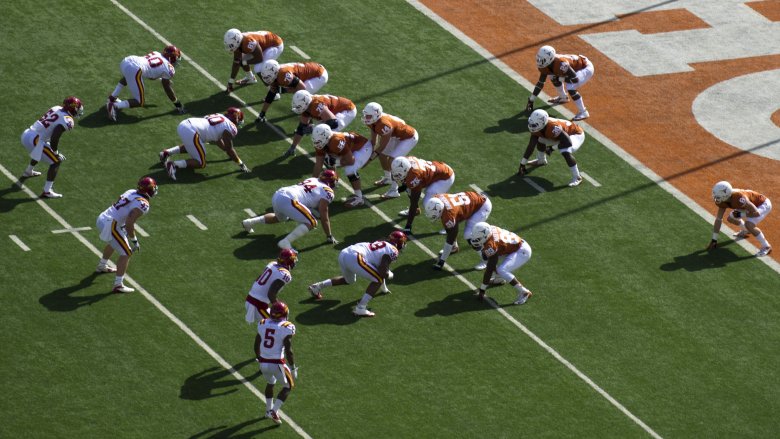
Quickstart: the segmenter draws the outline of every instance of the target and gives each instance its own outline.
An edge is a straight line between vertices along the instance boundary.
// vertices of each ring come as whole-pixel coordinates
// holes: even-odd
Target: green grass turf
[[[323,92],[349,97],[361,108],[373,99],[417,128],[422,139],[413,154],[447,162],[457,171],[455,190],[467,190],[470,182],[489,192],[494,206],[490,222],[519,232],[533,246],[534,258],[516,274],[535,294],[527,306],[506,309],[663,437],[769,437],[778,427],[778,275],[731,243],[712,254],[701,252],[710,228],[703,220],[590,138],[576,155],[583,169],[604,185],[565,188],[570,176],[559,155],[530,177],[548,191],[541,195],[513,175],[528,138],[521,109],[527,92],[404,2],[306,2],[293,13],[286,2],[203,4],[133,1],[122,3],[224,83],[231,63],[220,38],[228,27],[272,30],[286,39],[281,62],[300,60],[289,46],[296,45],[329,69],[331,79]],[[119,78],[117,66],[123,56],[161,49],[162,44],[113,5],[90,1],[76,3],[14,4],[0,19],[7,36],[1,40],[3,84],[1,164],[18,175],[27,163],[18,135],[41,113],[70,93],[83,99],[87,113],[61,142],[67,157],[55,187],[67,198],[46,202],[75,227],[94,226],[95,216],[142,175],[157,177],[161,188],[141,226],[153,236],[140,239],[144,250],[131,261],[130,274],[261,390],[265,384],[251,361],[252,328],[243,323],[243,295],[292,224],[266,226],[247,236],[238,225],[246,208],[264,212],[274,190],[308,176],[311,164],[305,157],[279,162],[287,143],[267,128],[244,127],[237,139],[238,151],[253,173],[242,176],[217,148],[208,147],[209,166],[171,183],[155,158],[158,151],[179,142],[175,127],[180,120],[157,83],[147,83],[149,108],[124,111],[116,125],[107,123],[102,105]],[[305,289],[309,283],[338,274],[337,250],[350,243],[385,236],[393,228],[368,209],[349,211],[334,203],[334,234],[344,242],[331,249],[319,229],[300,239],[301,261],[283,294],[299,331],[294,344],[302,375],[284,410],[313,437],[643,437],[647,434],[493,309],[474,300],[465,285],[450,275],[430,270],[431,259],[412,244],[394,266],[393,294],[371,301],[378,318],[358,321],[350,312],[365,285],[326,290],[323,302],[311,302]],[[260,402],[140,295],[108,296],[111,276],[89,276],[98,258],[71,236],[50,234],[61,226],[8,182],[0,185],[0,240],[3,370],[0,437],[250,437],[258,434],[297,438],[290,427],[272,428],[261,416]],[[175,78],[176,92],[194,116],[222,110],[236,103],[184,61]],[[286,95],[269,110],[269,120],[290,134],[296,125]],[[420,217],[414,228],[422,243],[437,252],[443,241],[437,226]],[[449,261],[473,283],[480,283],[481,273],[470,271],[476,256],[466,250]],[[264,90],[256,85],[237,92],[258,110]],[[488,291],[502,306],[513,302],[514,290],[506,286]],[[377,204],[390,217],[405,206],[397,200]],[[373,163],[363,173],[368,193],[379,168]],[[15,233],[34,250],[23,254],[8,238]],[[202,232],[184,217],[191,213],[209,227]],[[21,24],[32,17],[37,26],[32,36]],[[26,182],[37,194],[44,182],[39,178]],[[31,39],[34,57],[17,43]],[[94,230],[83,235],[102,249]],[[367,134],[357,119],[349,128]]]

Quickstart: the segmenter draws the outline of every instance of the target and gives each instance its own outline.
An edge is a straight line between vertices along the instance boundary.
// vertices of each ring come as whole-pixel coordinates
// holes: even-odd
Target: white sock
[[[545,164],[547,163],[547,159],[546,154],[544,151],[537,151],[537,160],[538,164]]]
[[[47,180],[44,185],[43,190],[45,192],[50,192],[52,189],[54,181],[49,181]]]
[[[177,146],[172,147],[165,150],[169,155],[182,153],[181,152],[181,147],[177,145]]]
[[[529,290],[525,288],[522,284],[518,282],[514,287],[520,294],[527,293]]]
[[[118,83],[114,90],[111,94],[111,96],[115,97],[119,96],[118,95],[124,87],[121,83]]]
[[[756,238],[760,243],[762,247],[768,247],[770,246],[763,233],[764,232],[762,232],[757,235],[756,234]]]
[[[291,243],[295,240],[299,238],[309,232],[308,227],[304,224],[299,224],[296,228],[285,237],[286,240]]]
[[[580,173],[578,169],[578,165],[574,164],[576,165],[570,167],[570,170],[574,179],[578,179],[580,177]]]
[[[319,284],[321,288],[330,287],[332,286],[332,280],[330,279],[328,279],[321,282],[319,282]]]
[[[118,274],[115,278],[114,285],[122,285],[123,283],[124,275],[119,276]]]
[[[176,167],[179,168],[187,168],[187,164],[186,160],[177,160],[173,162]]]
[[[265,223],[265,215],[255,217],[246,219],[245,221],[250,225],[261,224]]]
[[[368,303],[372,298],[372,296],[366,293],[365,293],[358,304],[358,306],[362,307],[366,307]]]
[[[387,179],[391,179],[391,171],[384,171],[384,177]]]
[[[585,106],[584,105],[584,100],[581,96],[580,99],[575,100],[574,102],[580,112],[585,112],[586,110]]]
[[[391,181],[390,191],[398,191],[399,186],[397,182],[394,180]]]
[[[101,258],[99,262],[99,265],[103,266],[107,265],[108,261],[108,259],[105,259]]]
[[[560,99],[563,100],[567,99],[567,97],[564,89],[563,84],[560,85],[555,87],[558,93]]]
[[[30,174],[34,169],[34,165],[29,164],[27,168],[26,167],[25,173]]]
[[[125,100],[126,101],[117,101],[116,106],[114,107],[121,109],[125,109],[130,107],[130,105],[129,101]]]
[[[363,196],[362,190],[359,189],[354,191],[357,198],[362,198]]]
[[[275,399],[266,397],[266,411],[268,411],[272,410],[274,400]]]

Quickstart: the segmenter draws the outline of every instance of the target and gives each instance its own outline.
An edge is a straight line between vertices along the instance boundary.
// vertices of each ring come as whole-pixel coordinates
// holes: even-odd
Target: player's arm
[[[262,48],[258,43],[252,52],[248,56],[244,58],[246,64],[257,64],[263,62],[263,55]]]
[[[255,339],[254,344],[254,348],[255,356],[259,361],[260,355],[260,346],[262,339],[259,333],[257,333]]]
[[[745,210],[747,210],[747,216],[753,218],[760,216],[760,214],[757,208],[750,200],[746,200],[746,202],[744,205]]]
[[[330,221],[329,216],[329,203],[326,199],[321,199],[319,203],[318,210],[320,214],[320,220],[322,224],[324,234],[330,239],[333,239]]]
[[[528,164],[528,159],[531,155],[534,150],[537,146],[539,142],[538,137],[531,135],[529,141],[520,163],[519,172],[520,175],[523,176],[527,173],[527,169],[526,165]]]
[[[311,122],[311,117],[302,113],[299,120],[299,123],[294,134],[291,146],[288,149],[284,156],[285,157],[293,155],[296,147],[300,142],[304,135],[311,134],[312,129]]]
[[[288,335],[284,340],[284,345],[285,357],[291,369],[295,369],[295,359],[294,354],[292,348],[292,335]]]
[[[543,88],[547,75],[546,73],[541,73],[532,93],[529,97],[526,109],[528,111],[532,111],[534,102],[540,93]]]
[[[169,99],[174,105],[179,113],[180,114],[184,114],[186,111],[183,106],[183,105],[178,99],[173,88],[171,79],[161,78],[161,82],[166,94]]]
[[[418,207],[421,194],[421,190],[417,189],[411,189],[409,196],[410,201],[409,212],[407,217],[407,221],[405,230],[411,233],[412,224],[417,212],[416,211]]]
[[[716,248],[719,234],[722,224],[722,219],[725,213],[726,208],[720,206],[716,215],[713,227],[713,231],[712,238],[708,246],[707,245],[707,250],[711,250]]]
[[[56,153],[58,153],[58,146],[61,136],[66,130],[63,125],[59,124],[54,128],[49,144],[52,150]]]
[[[377,272],[381,275],[383,279],[386,279],[389,273],[390,269],[390,265],[392,261],[391,257],[386,254],[382,256]]]
[[[376,146],[375,151],[377,154],[382,153],[389,143],[392,137],[392,133],[387,133],[389,134],[379,136],[372,131],[372,144],[377,145],[373,143],[376,139],[376,137],[379,137],[379,144]]]
[[[499,255],[495,254],[487,258],[487,265],[483,277],[482,284],[479,286],[478,291],[479,300],[483,299],[486,290],[491,281],[492,276],[496,268],[498,260],[498,256]],[[484,259],[485,257],[484,250],[480,251],[480,256]]]
[[[456,225],[455,227],[447,228],[445,229],[446,233],[446,243],[452,245],[454,245],[456,241],[458,233],[458,226]]]
[[[248,168],[242,161],[235,150],[233,144],[233,135],[228,129],[224,130],[222,135],[217,143],[218,147],[224,151],[239,167],[242,172],[249,172]]]
[[[312,176],[312,177],[317,178],[320,174],[322,170],[324,163],[325,155],[316,154],[315,157],[315,162],[313,167]]]
[[[136,222],[144,213],[138,208],[134,208],[130,213],[126,219],[125,228],[127,235],[128,239],[132,241],[137,241],[135,234],[135,229],[134,227]]]
[[[575,84],[579,82],[579,78],[577,78],[576,73],[573,68],[569,68],[566,73],[564,80],[564,82],[572,84]]]
[[[270,286],[267,294],[270,302],[272,304],[276,302],[279,293],[286,284],[282,279],[276,279]]]
[[[564,131],[563,130],[557,139],[559,141],[558,146],[559,150],[571,147],[572,143],[569,134]]]
[[[381,152],[377,146],[377,142],[378,134],[371,127],[371,132],[370,141],[374,147],[374,151],[377,153]]]

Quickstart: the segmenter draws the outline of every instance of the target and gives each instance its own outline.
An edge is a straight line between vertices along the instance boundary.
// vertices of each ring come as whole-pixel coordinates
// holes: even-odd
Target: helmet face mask
[[[163,55],[173,66],[178,66],[181,56],[181,52],[176,46],[172,45],[167,45],[163,50]]]
[[[537,109],[532,112],[527,121],[529,130],[532,132],[538,132],[544,129],[547,124],[549,120],[549,116],[547,112],[541,109]]]
[[[387,241],[391,244],[396,247],[399,252],[404,249],[408,240],[406,235],[403,231],[397,230],[388,235]]]
[[[305,112],[308,108],[312,101],[312,94],[305,90],[298,90],[294,95],[292,101],[292,111],[297,114],[301,114]]]
[[[225,116],[235,124],[239,128],[243,127],[244,121],[244,116],[242,110],[236,107],[231,107],[226,110]]]
[[[146,176],[142,178],[138,181],[137,188],[137,192],[150,198],[155,196],[158,192],[158,187],[156,181],[151,177]]]
[[[436,197],[432,197],[428,201],[424,207],[426,217],[432,221],[435,221],[440,219],[443,213],[445,205],[443,201]]]
[[[362,112],[363,116],[363,120],[364,124],[369,125],[376,123],[383,114],[383,109],[381,105],[375,102],[369,102],[366,106]]]
[[[234,28],[230,29],[225,33],[223,41],[224,41],[225,49],[229,52],[235,52],[240,46],[242,39],[242,35],[240,30]]]
[[[288,317],[289,309],[287,305],[284,302],[278,301],[272,304],[269,311],[269,315],[272,319],[279,320],[285,319]]]
[[[408,158],[404,157],[396,157],[391,164],[391,176],[396,182],[400,182],[406,179],[407,174],[411,168],[411,163]]]
[[[268,85],[272,84],[276,80],[280,67],[279,63],[275,60],[268,60],[263,62],[260,68],[260,75],[264,83]]]
[[[479,222],[473,228],[471,237],[468,239],[469,243],[473,248],[478,249],[482,248],[489,237],[491,232],[491,227],[488,223],[484,222]]]
[[[327,124],[319,124],[314,127],[312,134],[312,140],[313,144],[316,149],[321,149],[325,148],[333,135],[332,130]]]
[[[713,199],[717,204],[722,203],[727,201],[731,196],[733,192],[733,189],[730,183],[726,181],[721,181],[716,183],[713,187],[712,192]]]
[[[298,253],[293,249],[282,249],[278,257],[277,262],[282,265],[289,269],[293,269],[297,263],[298,259]]]
[[[74,96],[70,96],[63,100],[62,106],[65,111],[72,116],[77,117],[81,117],[84,111],[82,103],[80,99]]]
[[[551,46],[547,45],[542,47],[537,51],[536,59],[537,67],[541,69],[546,67],[550,65],[554,61],[556,53],[555,49]]]

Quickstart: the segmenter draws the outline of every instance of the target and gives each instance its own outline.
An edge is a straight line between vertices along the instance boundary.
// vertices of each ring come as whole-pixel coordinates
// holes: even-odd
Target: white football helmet
[[[316,149],[322,149],[325,147],[332,136],[332,129],[326,124],[319,124],[314,127],[312,134],[312,141]]]
[[[554,60],[556,53],[555,49],[552,46],[546,45],[540,48],[537,53],[536,57],[536,61],[538,68],[543,68],[549,66]]]
[[[383,113],[383,109],[381,105],[375,102],[371,102],[366,105],[362,112],[364,124],[369,125],[377,122]]]
[[[425,214],[431,221],[435,221],[440,219],[443,213],[445,206],[443,201],[437,197],[433,197],[428,200],[424,207],[425,209]]]
[[[308,108],[312,101],[312,94],[305,90],[298,90],[294,95],[292,101],[292,111],[297,114],[301,114],[305,112]]]
[[[410,161],[408,158],[401,156],[394,159],[391,164],[391,175],[392,179],[398,182],[402,182],[406,177],[408,173],[412,166]]]
[[[484,222],[480,222],[475,224],[472,230],[472,235],[468,240],[470,244],[473,248],[481,248],[488,239],[491,233],[491,227],[488,223]]]
[[[726,181],[720,181],[713,186],[712,193],[713,198],[716,203],[722,203],[728,200],[732,196],[733,189],[730,183]]]
[[[548,124],[549,116],[547,112],[541,109],[537,109],[532,112],[527,121],[529,130],[532,132],[537,132],[542,130]]]
[[[263,62],[260,67],[260,75],[263,81],[268,85],[272,84],[276,80],[280,67],[279,63],[275,60],[271,59]]]
[[[242,39],[242,34],[240,30],[233,28],[227,31],[224,36],[224,41],[225,49],[230,52],[236,51],[239,47],[241,43]]]

